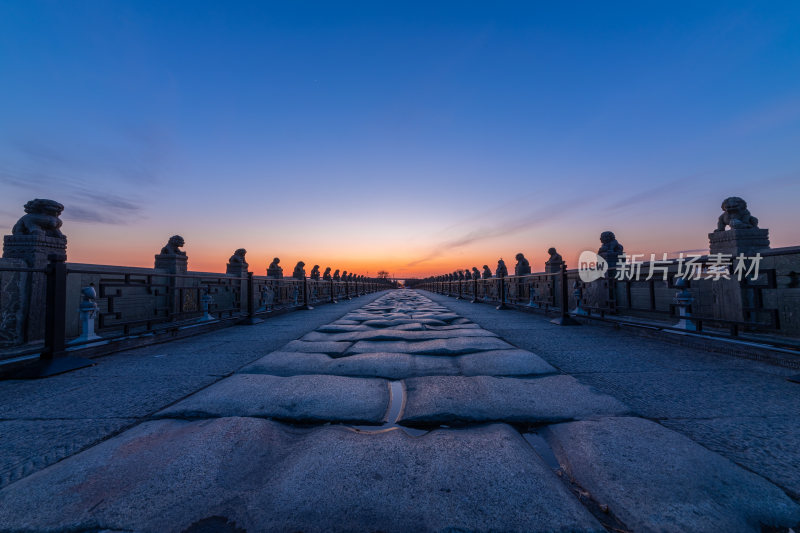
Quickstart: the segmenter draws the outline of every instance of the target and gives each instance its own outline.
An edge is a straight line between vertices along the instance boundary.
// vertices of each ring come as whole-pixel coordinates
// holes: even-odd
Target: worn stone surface
[[[784,373],[616,333],[595,327],[559,328],[538,317],[401,290],[372,299],[319,307],[328,320],[317,320],[318,311],[272,319],[259,326],[232,328],[207,336],[208,341],[153,346],[135,356],[108,358],[112,363],[56,378],[46,387],[20,383],[0,384],[0,416],[19,411],[18,425],[50,412],[78,425],[91,410],[111,423],[135,426],[92,447],[114,431],[110,426],[86,442],[87,450],[68,458],[77,448],[62,452],[58,463],[0,489],[0,530],[23,528],[30,530],[242,531],[432,530],[597,531],[620,531],[681,530],[758,531],[760,522],[783,526],[795,519],[796,507],[780,488],[797,487],[795,405],[800,387],[784,381]],[[618,417],[631,411],[653,417],[701,442],[702,446],[651,421]],[[13,461],[29,464],[24,436]],[[52,420],[55,435],[69,435]],[[748,473],[726,457],[763,476]]]
[[[489,422],[498,421],[535,424],[607,415],[624,414],[629,410],[614,398],[594,392],[570,376],[556,376],[528,379],[487,377],[440,376],[412,378],[404,381],[407,394],[406,405],[399,423],[410,425],[427,425],[445,423]]]
[[[389,379],[401,379],[419,376],[442,375],[462,375],[469,376],[486,375],[509,376],[513,375],[528,376],[555,373],[555,369],[533,353],[521,350],[495,350],[457,356],[434,356],[397,353],[369,353],[354,355],[342,358],[332,358],[326,354],[319,354],[276,351],[241,369],[241,373],[264,374],[287,376],[303,374],[328,374],[348,376],[377,377]]]
[[[638,418],[608,418],[592,421],[580,421],[556,425],[549,428],[549,440],[558,459],[568,474],[596,500],[606,505],[633,531],[708,531],[760,531],[761,525],[776,526],[792,526],[800,522],[800,507],[771,483],[697,444],[688,438],[651,421]]]
[[[439,330],[418,330],[392,329],[387,328],[378,330],[341,333],[325,333],[316,331],[307,334],[300,340],[307,341],[344,341],[353,342],[366,340],[373,341],[418,341],[474,337],[497,337],[497,335],[486,330],[476,328],[472,329],[437,331]]]
[[[707,419],[667,419],[662,421],[663,425],[687,435],[709,449],[715,451],[749,470],[757,472],[782,488],[796,500],[800,499],[800,415],[789,418],[781,416],[773,417],[723,417]]]
[[[157,413],[155,417],[199,418],[237,416],[263,417],[296,422],[340,422],[381,424],[387,410],[389,401],[389,390],[386,381],[377,379],[362,379],[338,376],[306,375],[287,377],[253,374],[239,374],[221,381]]]
[[[282,348],[284,351],[293,352],[323,353],[341,355],[353,344],[349,342],[309,342],[297,340],[289,343]]]
[[[349,348],[348,353],[393,352],[426,355],[458,355],[490,350],[514,349],[511,345],[497,338],[491,337],[457,337],[442,339],[415,342],[397,341],[361,341],[357,342]]]
[[[364,435],[338,426],[307,430],[295,429],[267,420],[248,418],[224,418],[193,422],[167,420],[149,422],[0,491],[0,529],[106,529],[167,532],[180,531],[201,520],[220,515],[246,531],[350,531],[354,530],[397,531],[447,530],[604,531],[517,433],[505,425],[463,430],[440,430],[415,439],[398,430]]]
[[[103,419],[5,420],[0,422],[0,443],[2,450],[0,457],[0,486],[4,486],[39,470],[49,465],[73,454],[134,423],[136,419],[107,418]]]
[[[16,481],[103,439],[180,399],[221,379],[246,363],[253,361],[297,338],[312,328],[319,327],[381,295],[376,294],[341,304],[319,306],[311,313],[294,313],[276,316],[254,326],[228,328],[211,333],[123,352],[96,359],[97,365],[41,380],[0,382],[0,486]]]
[[[669,343],[636,335],[624,329],[618,330],[589,323],[577,328],[553,326],[545,316],[513,311],[497,311],[492,306],[470,304],[425,292],[434,301],[441,302],[483,327],[497,333],[520,348],[533,351],[562,372],[573,374],[578,380],[622,401],[637,414],[658,419],[664,424],[681,432],[702,445],[771,480],[797,499],[800,485],[800,461],[795,430],[800,427],[800,385],[786,381],[786,377],[797,373],[796,369],[778,367],[761,362]]]

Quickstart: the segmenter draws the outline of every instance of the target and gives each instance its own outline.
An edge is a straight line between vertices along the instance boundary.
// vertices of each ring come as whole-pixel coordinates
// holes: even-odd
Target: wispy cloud
[[[101,146],[67,142],[58,145],[28,138],[13,139],[9,144],[12,150],[6,160],[0,163],[0,183],[27,192],[33,197],[46,197],[65,204],[64,219],[73,221],[106,224],[122,224],[142,215],[146,204],[141,198],[141,187],[157,183],[159,179],[159,168],[168,148],[157,135],[146,130],[127,128],[118,136],[116,142]]]
[[[540,205],[534,209],[528,208],[527,214],[500,222],[471,230],[457,237],[438,243],[429,254],[406,265],[410,267],[418,265],[441,256],[453,249],[501,236],[513,234],[536,227],[563,217],[570,213],[580,209],[594,198],[588,195],[582,198],[572,198],[547,205]]]
[[[598,202],[609,195],[607,191],[599,190],[591,190],[579,197],[573,196],[568,199],[543,205],[539,204],[526,209],[527,215],[511,218],[501,217],[496,221],[478,228],[471,229],[453,238],[443,240],[435,245],[428,254],[405,265],[411,267],[416,266],[442,256],[454,249],[493,238],[517,233],[537,227],[553,221],[563,219],[578,211],[585,209],[588,204],[596,205],[601,212],[613,211],[662,196],[668,192],[676,190],[679,186],[692,181],[705,173],[680,178],[622,196],[618,196],[604,203]],[[507,212],[509,207],[518,204],[518,199],[492,208],[487,213]],[[462,227],[456,224],[447,229]],[[535,196],[542,196],[538,191]]]

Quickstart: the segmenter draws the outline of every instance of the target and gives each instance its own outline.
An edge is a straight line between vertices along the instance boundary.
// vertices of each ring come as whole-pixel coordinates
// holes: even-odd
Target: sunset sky
[[[371,275],[384,268],[397,276],[426,275],[497,262],[523,252],[540,271],[549,246],[555,246],[573,266],[581,250],[598,248],[600,231],[611,229],[628,252],[655,253],[705,249],[725,196],[743,196],[776,247],[800,244],[800,2],[345,2],[66,1],[0,0],[0,229],[9,234],[26,201],[39,197],[61,201],[69,261],[146,266],[173,233],[185,237],[190,269],[220,272],[235,248],[246,247],[251,269],[260,275],[275,255],[289,271],[297,260]]]

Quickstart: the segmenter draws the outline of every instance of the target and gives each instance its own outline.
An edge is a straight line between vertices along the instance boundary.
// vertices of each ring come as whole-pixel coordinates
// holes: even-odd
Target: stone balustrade
[[[313,304],[334,303],[341,299],[349,299],[392,287],[391,282],[351,273],[333,278],[327,268],[325,278],[320,278],[318,265],[312,272],[313,278],[306,277],[303,261],[298,263],[293,276],[284,278],[277,258],[259,275],[250,271],[245,248],[237,249],[230,258],[224,274],[189,271],[189,256],[182,248],[187,244],[180,235],[171,236],[156,256],[153,268],[67,263],[63,269],[63,279],[55,280],[51,260],[59,260],[63,265],[66,258],[66,238],[59,230],[62,222],[57,218],[64,206],[50,200],[34,200],[26,205],[26,214],[14,228],[13,235],[5,235],[3,257],[0,261],[0,361],[48,348],[47,312],[56,295],[63,301],[64,313],[52,312],[50,318],[61,322],[58,329],[63,330],[63,338],[57,343],[62,351],[97,345],[103,341],[148,337],[182,328],[213,324],[254,323],[271,314],[302,309],[313,309]],[[54,283],[62,287],[58,295],[48,294]]]

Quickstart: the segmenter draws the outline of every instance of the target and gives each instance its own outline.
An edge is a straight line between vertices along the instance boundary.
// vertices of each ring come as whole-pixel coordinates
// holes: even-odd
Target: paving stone
[[[557,373],[557,370],[537,355],[524,350],[514,349],[510,350],[494,350],[464,355],[457,358],[461,374],[468,376],[477,376],[481,375],[494,376],[528,376]]]
[[[472,337],[497,337],[497,335],[484,329],[475,329],[440,331],[411,331],[395,329],[380,329],[378,330],[341,333],[331,333],[311,332],[302,337],[302,341],[343,341],[354,342],[362,340],[387,341],[401,340],[410,341],[415,341]]]
[[[418,322],[411,323],[403,324],[386,328],[382,329],[390,329],[408,331],[425,331],[426,327],[422,324]]]
[[[281,351],[292,352],[322,353],[331,354],[342,354],[353,344],[349,342],[309,342],[297,340],[290,342],[283,347]]]
[[[450,322],[462,318],[460,315],[454,313],[447,311],[449,312],[435,312],[413,313],[411,315],[412,318],[417,319],[432,319],[439,320],[445,322]]]
[[[666,427],[681,432],[705,447],[724,456],[749,470],[759,473],[780,487],[796,500],[800,500],[800,419],[800,408],[797,415],[789,417],[725,417],[710,419],[668,419],[659,421]]]
[[[83,449],[134,423],[136,419],[57,419],[55,420],[8,420],[0,421],[0,481],[1,487],[24,477]]]
[[[447,324],[443,321],[434,319],[413,319],[409,318],[407,319],[372,319],[364,321],[363,325],[371,327],[381,328],[398,326],[408,324],[422,324],[428,326],[443,326]]]
[[[387,382],[383,380],[324,375],[304,375],[287,377],[253,374],[237,374],[221,381],[157,413],[155,417],[174,418],[201,418],[235,416],[247,416],[262,417],[295,422],[340,422],[374,424],[382,423],[389,404],[389,390]]]
[[[797,415],[800,404],[800,387],[779,377],[767,375],[761,372],[737,370],[719,370],[715,371],[674,371],[595,374],[582,374],[575,376],[583,381],[622,400],[639,414],[648,418],[713,418],[729,416],[776,416]]]
[[[528,379],[482,376],[471,377],[457,376],[432,376],[406,379],[404,383],[407,396],[405,406],[399,424],[421,426],[499,421],[517,423],[537,424],[607,415],[625,414],[629,410],[614,398],[594,392],[570,376],[553,376]]]
[[[337,324],[333,323],[335,324],[330,324],[319,327],[316,331],[320,332],[329,333],[339,333],[343,332],[364,331],[370,331],[372,328],[358,324],[360,325],[347,325]]]
[[[433,375],[452,375],[460,372],[456,357],[418,356],[396,353],[381,353],[363,354],[334,359],[324,354],[302,354],[294,352],[274,352],[244,368],[239,372],[246,373],[260,373],[284,376],[303,374],[328,374],[363,377],[377,377],[396,380],[414,376]]]
[[[415,354],[442,355],[456,355],[491,350],[513,349],[513,346],[497,338],[491,337],[461,337],[453,338],[414,342],[398,341],[360,341],[351,346],[347,353],[390,352],[395,352]]]
[[[639,418],[609,418],[600,420],[572,422],[549,427],[547,435],[556,456],[569,475],[597,501],[605,505],[633,531],[685,532],[760,531],[761,525],[778,526],[795,526],[800,520],[800,508],[779,489],[759,476],[745,470],[687,438],[654,422]]]
[[[476,329],[481,329],[479,325],[474,323],[461,323],[463,324],[438,326],[434,325],[427,325],[425,329],[432,330],[453,330]]]
[[[310,429],[291,428],[269,420],[250,418],[223,418],[203,421],[160,420],[149,422],[0,490],[0,529],[53,530],[133,530],[145,532],[183,531],[190,526],[226,522],[247,531],[439,531],[488,530],[604,532],[602,528],[518,434],[508,426],[498,425],[467,430],[442,430],[411,438],[399,429],[365,435],[336,425]]]

